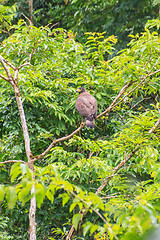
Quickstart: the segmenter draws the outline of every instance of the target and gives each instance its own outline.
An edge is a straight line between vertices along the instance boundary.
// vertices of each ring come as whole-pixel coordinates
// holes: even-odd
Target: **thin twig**
[[[101,186],[97,189],[96,194],[97,195],[100,193],[107,184],[108,182],[109,181],[115,176],[118,171],[118,170],[122,168],[122,166],[124,166],[129,159],[139,150],[140,146],[139,147],[135,147],[129,155],[114,168],[113,173],[106,178],[103,182]]]
[[[121,98],[119,102],[116,103],[112,106],[114,107],[118,105],[128,96],[138,88],[141,84],[146,82],[146,80],[145,82],[146,78],[151,76],[159,72],[160,72],[160,69],[150,74],[148,74],[144,77],[139,79],[142,79],[141,82],[140,82],[130,91],[125,95],[124,94],[123,98]],[[109,110],[110,106],[107,110],[106,108],[106,112],[105,110],[106,113],[111,111],[110,110],[110,108]],[[99,118],[99,115],[96,117]],[[102,114],[103,116],[103,113]]]
[[[99,210],[97,210],[90,205],[90,206],[87,207],[87,212],[89,209],[89,208],[95,212],[104,222],[110,230],[112,233],[112,229],[106,220],[98,211]],[[86,200],[84,200],[78,196],[72,191],[68,191],[76,198],[77,198],[86,205],[87,205],[87,202],[84,201]],[[114,236],[116,240],[118,240],[117,236],[116,235]],[[83,218],[83,213],[82,216]]]
[[[96,119],[97,119],[106,114],[107,112],[108,114],[115,105],[117,101],[124,93],[133,83],[132,81],[131,81],[123,87],[120,92],[115,99],[107,109],[96,117]],[[122,100],[118,101],[121,102],[121,101]]]
[[[145,98],[141,99],[141,100],[131,107],[131,109],[135,108],[138,104],[144,101],[144,100],[151,99],[151,97],[149,97]]]
[[[19,70],[23,67],[29,65],[30,65],[30,59],[29,62],[23,64],[16,69]]]
[[[29,24],[29,25],[33,25],[31,20],[25,15],[22,13],[21,14],[23,17],[24,15],[24,18],[28,20]]]

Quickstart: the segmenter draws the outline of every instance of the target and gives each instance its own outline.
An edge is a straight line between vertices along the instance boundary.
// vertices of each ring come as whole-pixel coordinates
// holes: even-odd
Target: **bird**
[[[82,124],[83,122],[83,117],[85,117],[85,123],[88,128],[95,128],[95,119],[97,115],[97,102],[95,98],[84,88],[82,87],[80,87],[75,91],[79,93],[79,95],[76,101],[75,108],[79,113],[82,117]]]

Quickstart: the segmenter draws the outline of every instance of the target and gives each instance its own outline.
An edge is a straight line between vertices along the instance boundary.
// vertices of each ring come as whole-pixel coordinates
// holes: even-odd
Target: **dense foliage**
[[[33,0],[33,21],[37,27],[44,26],[49,24],[52,28],[56,27],[60,27],[68,30],[72,30],[76,37],[80,42],[84,41],[84,33],[89,31],[94,32],[106,32],[105,37],[112,35],[118,36],[118,43],[116,47],[118,49],[123,49],[129,41],[127,36],[130,34],[135,34],[144,30],[144,26],[149,19],[157,18],[159,15],[159,0],[115,0],[92,0],[88,1],[82,0],[55,0],[51,1],[47,0]],[[26,4],[26,0],[17,1],[13,0],[9,0],[4,3],[11,6],[16,3],[17,8],[16,15],[16,19],[22,18],[22,13],[28,17],[32,14],[29,11],[29,4]]]
[[[113,107],[96,120],[96,130],[90,130],[85,127],[71,138],[58,143],[41,159],[35,162],[35,182],[32,178],[32,172],[28,165],[17,160],[27,161],[25,150],[23,133],[15,96],[12,86],[5,80],[7,76],[4,67],[0,65],[0,161],[4,162],[9,160],[18,162],[14,163],[1,164],[0,175],[1,182],[0,189],[1,212],[3,216],[0,220],[0,239],[2,234],[4,239],[28,239],[28,213],[31,196],[30,192],[34,181],[36,189],[35,194],[38,208],[36,212],[37,232],[37,239],[65,239],[73,223],[76,230],[75,239],[118,239],[127,240],[132,239],[143,240],[151,233],[159,227],[160,217],[160,177],[159,173],[160,163],[159,153],[160,149],[160,127],[157,123],[160,116],[159,102],[160,92],[160,56],[160,38],[158,31],[160,24],[159,20],[148,21],[143,32],[135,35],[130,35],[131,41],[127,48],[117,53],[114,47],[118,39],[113,35],[106,37],[105,33],[87,32],[84,37],[85,43],[77,42],[74,33],[61,28],[51,29],[47,27],[29,25],[22,19],[16,24],[11,26],[11,35],[3,41],[0,47],[0,55],[9,62],[10,72],[14,77],[14,70],[12,66],[18,67],[23,65],[19,72],[18,81],[29,132],[32,152],[35,157],[45,151],[51,142],[55,139],[59,139],[72,133],[81,124],[81,118],[75,110],[76,88],[83,85],[98,100],[98,114],[103,113],[109,106]],[[127,86],[123,94],[118,97],[118,93],[122,93],[124,86]],[[71,2],[79,7],[80,1]],[[106,183],[102,189],[97,190],[106,180]],[[82,212],[86,213],[81,224]],[[11,19],[7,19],[9,28]],[[109,1],[114,4],[120,1]],[[112,102],[117,98],[115,104]],[[84,8],[87,2],[83,4]]]

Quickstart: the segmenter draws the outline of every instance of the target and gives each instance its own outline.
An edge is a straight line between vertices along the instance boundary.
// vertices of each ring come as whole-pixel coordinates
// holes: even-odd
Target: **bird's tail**
[[[85,117],[85,122],[87,127],[90,128],[95,128],[95,120],[93,116],[88,116],[90,117]]]

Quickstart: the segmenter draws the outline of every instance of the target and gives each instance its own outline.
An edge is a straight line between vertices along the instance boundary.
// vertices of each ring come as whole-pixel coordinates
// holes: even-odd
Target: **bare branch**
[[[28,65],[32,65],[30,63],[30,59],[29,62],[27,62],[18,67],[17,70],[19,70],[23,67]]]
[[[0,74],[0,77],[9,82],[9,79]]]
[[[27,164],[27,163],[21,160],[7,160],[9,161],[0,162],[0,164],[13,163],[20,162],[26,164]]]
[[[43,153],[38,156],[32,156],[33,160],[32,158],[32,162],[33,162],[42,158],[49,152],[54,145],[58,143],[69,139],[74,135],[77,133],[84,127],[85,123],[84,123],[82,124],[81,124],[79,128],[78,128],[73,132],[69,135],[66,136],[53,141],[49,146]]]
[[[160,119],[156,122],[155,126],[154,126],[150,129],[148,133],[149,133],[149,134],[154,132],[156,128],[160,125]]]
[[[8,81],[12,86],[14,85],[14,81],[9,69],[6,64],[5,61],[6,61],[0,54],[0,61],[3,67],[7,74],[8,78],[7,82]]]
[[[14,79],[14,80],[17,85],[18,79],[18,70],[17,69],[15,70]]]
[[[97,119],[104,115],[105,114],[110,112],[111,110],[115,105],[117,101],[124,93],[133,83],[131,80],[130,82],[123,87],[120,92],[115,99],[107,109],[96,117],[96,119]]]
[[[120,92],[108,108],[103,112],[96,117],[96,119],[100,118],[101,117],[107,113],[108,115],[110,111],[121,102],[129,95],[134,91],[144,82],[146,78],[155,74],[160,71],[160,70],[159,70],[152,73],[148,73],[145,77],[141,78],[142,80],[130,91],[121,99],[117,102],[117,101],[125,92],[133,83],[133,81],[131,81],[122,88]],[[74,131],[74,132],[69,135],[53,141],[45,151],[41,154],[37,156],[32,156],[32,162],[36,161],[44,157],[51,149],[54,145],[58,143],[69,139],[74,135],[77,133],[84,127],[85,123],[82,123],[79,128]],[[154,65],[155,67],[155,64]]]
[[[7,60],[2,57],[4,62],[10,67],[14,70],[16,70],[16,67],[15,67]]]
[[[149,97],[145,98],[141,99],[141,100],[131,107],[131,109],[135,108],[138,104],[144,101],[144,100],[151,99],[151,97]]]
[[[25,15],[22,13],[21,14],[23,17],[24,15],[24,18],[28,20],[29,24],[29,25],[33,25],[31,20]]]

